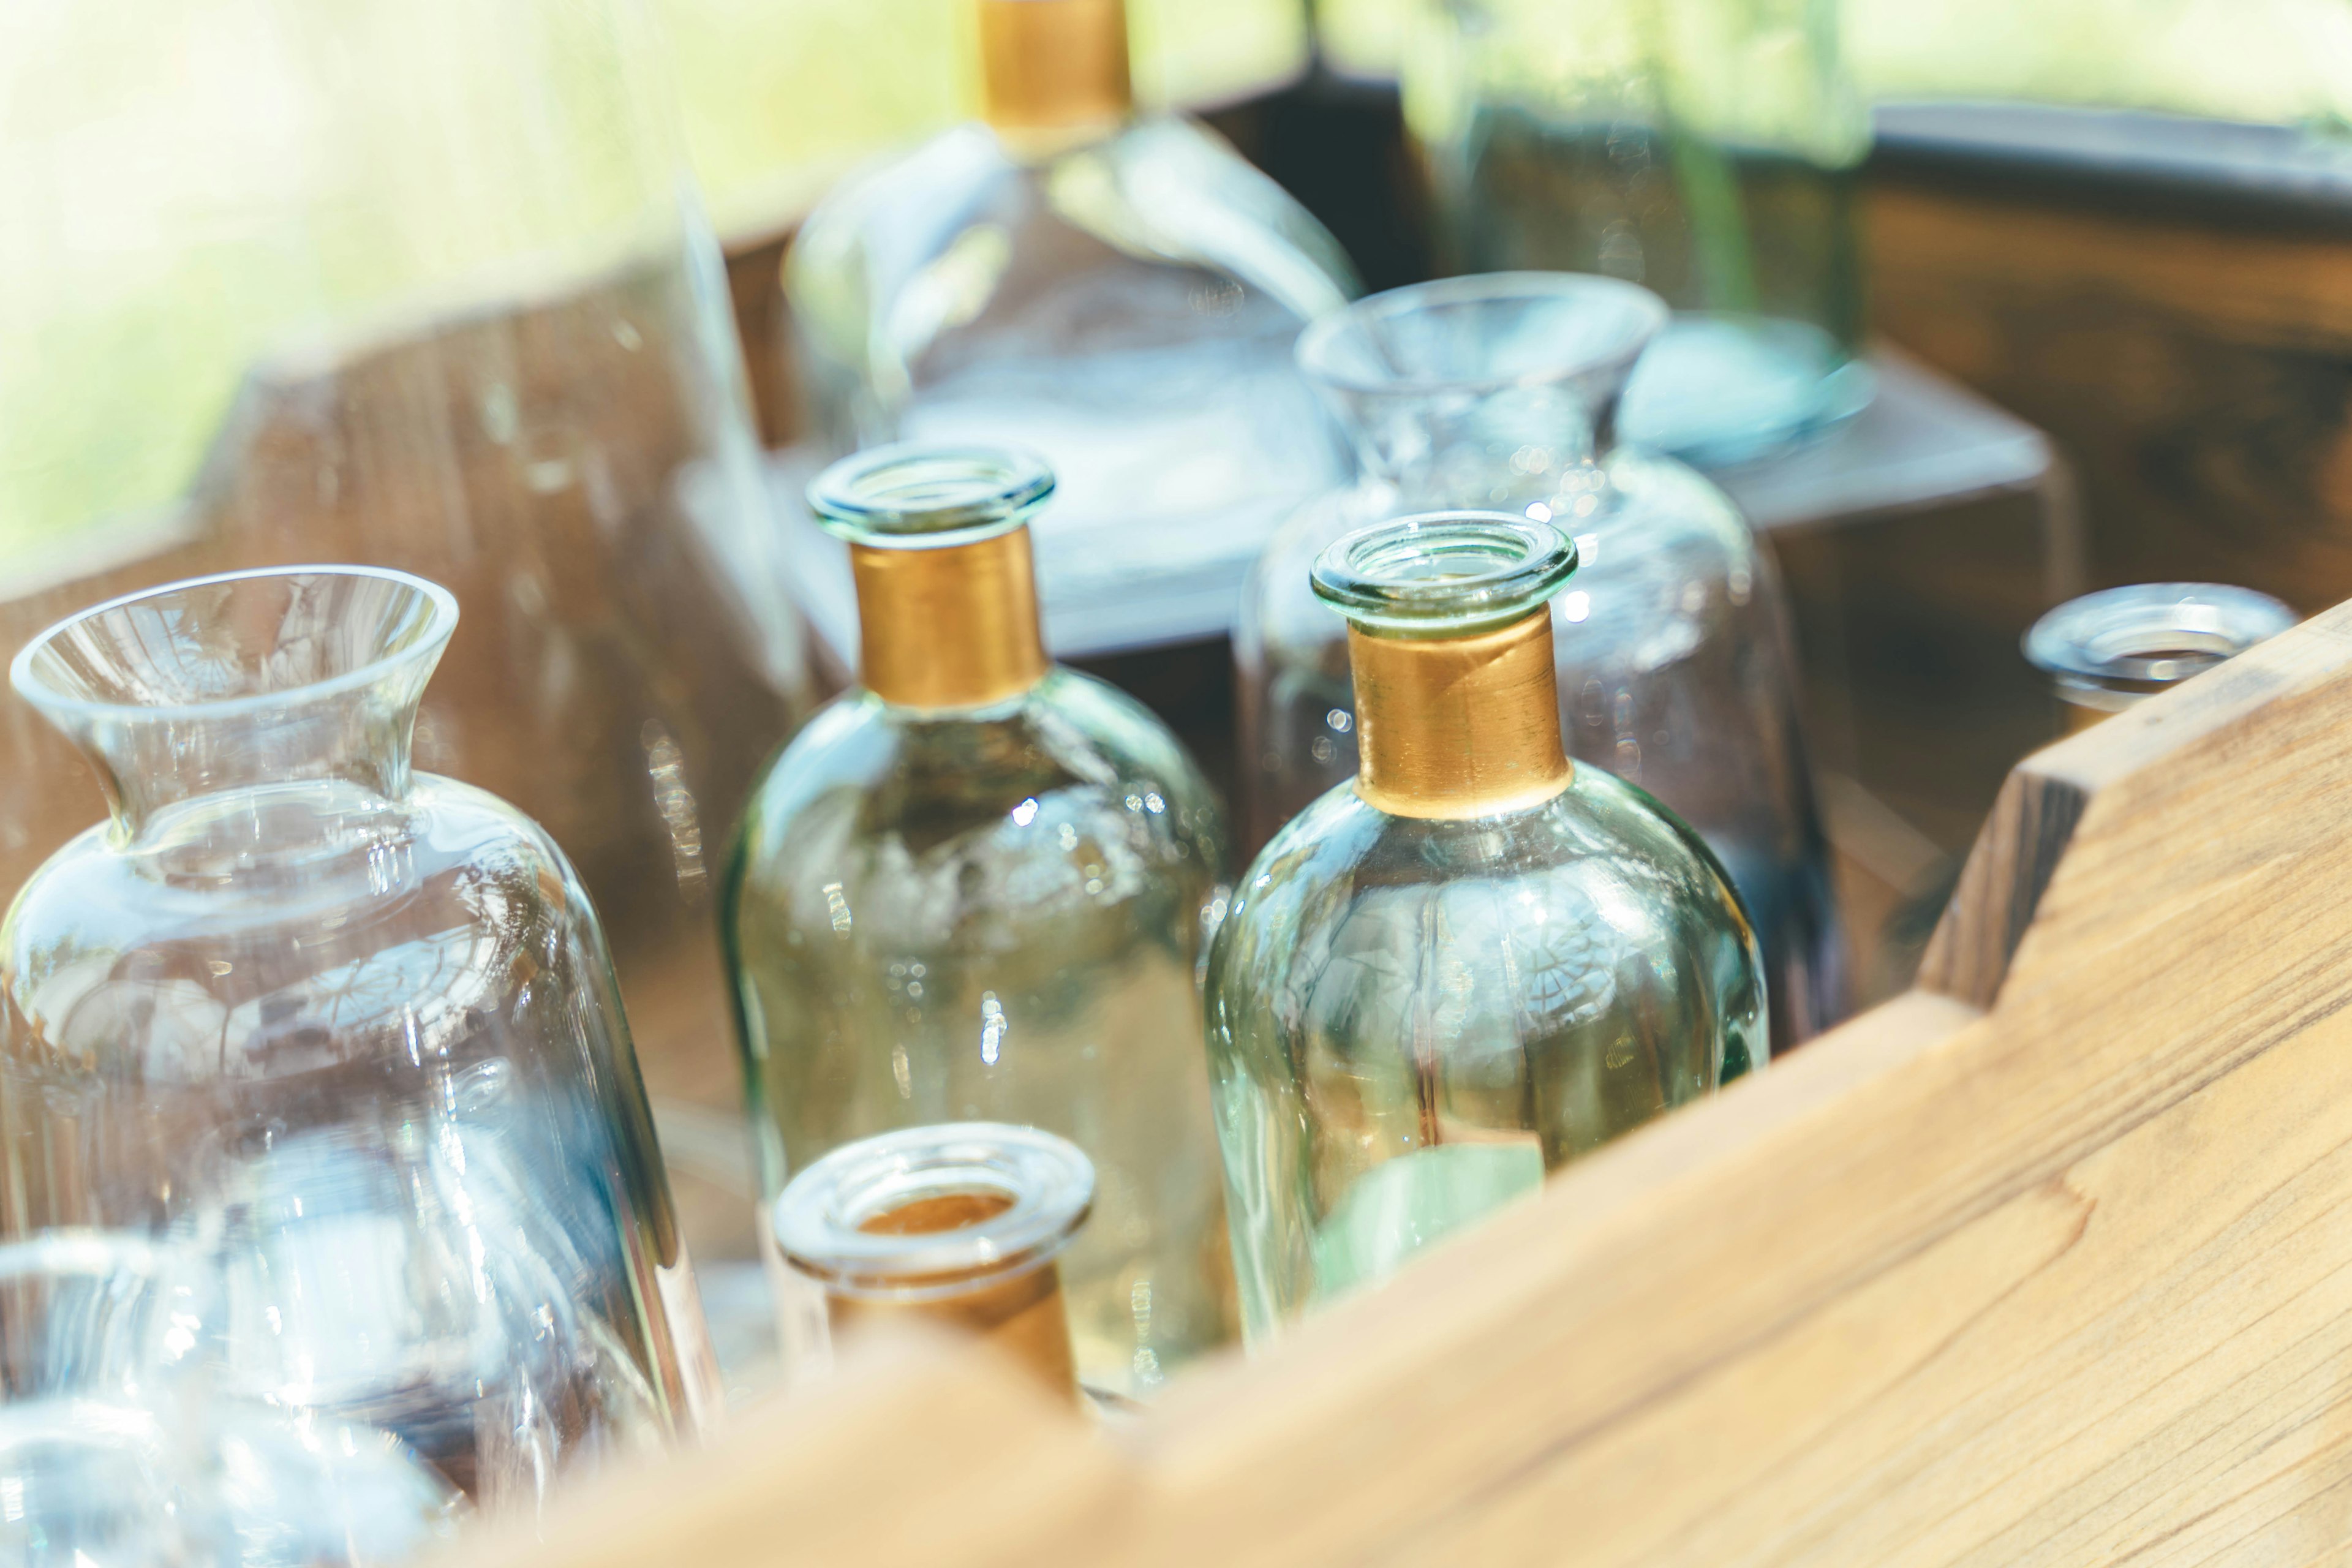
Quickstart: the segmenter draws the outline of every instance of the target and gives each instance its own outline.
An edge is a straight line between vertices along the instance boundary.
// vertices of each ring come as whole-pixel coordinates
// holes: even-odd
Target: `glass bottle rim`
[[[1363,631],[1392,637],[1448,637],[1466,636],[1523,619],[1547,603],[1565,584],[1579,564],[1577,545],[1561,529],[1521,516],[1484,510],[1445,510],[1406,516],[1357,530],[1336,541],[1318,556],[1309,574],[1315,593]]]
[[[1057,480],[1048,462],[1035,452],[1013,446],[899,441],[858,452],[827,466],[807,487],[808,504],[826,531],[860,544],[898,549],[941,548],[968,543],[1008,531],[1029,520],[1054,494]]]
[[[448,589],[427,579],[393,568],[343,563],[316,563],[246,569],[183,579],[127,593],[74,613],[49,626],[20,649],[9,667],[10,686],[27,701],[47,714],[92,719],[121,717],[168,721],[228,720],[366,689],[425,656],[436,658],[453,634],[460,616],[457,599]],[[37,668],[66,635],[109,615],[209,587],[247,581],[321,577],[381,581],[409,591],[423,600],[425,616],[395,646],[347,670],[299,684],[196,701],[154,702],[113,701],[74,695],[45,679]]]
[[[2187,679],[2298,624],[2299,618],[2290,607],[2269,595],[2234,585],[2190,583],[2157,583],[2115,587],[2079,596],[2047,612],[2033,624],[2023,639],[2024,657],[2045,674],[2084,683],[2132,682],[2162,685]]]
[[[1074,1143],[1034,1127],[992,1122],[956,1122],[913,1127],[861,1140],[827,1153],[790,1181],[772,1208],[771,1229],[786,1259],[837,1294],[864,1299],[919,1301],[951,1296],[1042,1267],[1067,1247],[1090,1213],[1096,1182],[1094,1165]],[[993,1197],[1006,1202],[1002,1211],[953,1228],[913,1234],[876,1233],[861,1227],[919,1201],[956,1196]]]
[[[1638,285],[1603,275],[1525,270],[1473,274],[1406,285],[1360,298],[1315,319],[1300,334],[1294,355],[1303,374],[1343,392],[1367,395],[1424,395],[1451,391],[1474,395],[1563,381],[1613,366],[1630,366],[1669,320],[1671,312],[1660,296]],[[1338,344],[1350,329],[1364,329],[1412,312],[1469,305],[1542,300],[1614,309],[1620,313],[1616,331],[1584,338],[1552,363],[1518,372],[1482,377],[1431,376],[1398,371],[1394,374],[1365,376],[1339,364]],[[1364,333],[1377,345],[1377,334]]]

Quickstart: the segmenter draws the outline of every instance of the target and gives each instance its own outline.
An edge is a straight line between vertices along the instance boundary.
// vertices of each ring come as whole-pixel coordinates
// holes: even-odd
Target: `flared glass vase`
[[[1552,526],[1500,514],[1449,513],[1409,519],[1349,534],[1320,558],[1314,586],[1349,615],[1363,750],[1359,771],[1277,832],[1244,877],[1214,942],[1207,972],[1208,1043],[1244,1331],[1256,1345],[1316,1301],[1376,1283],[1419,1248],[1539,1186],[1546,1173],[1758,1062],[1766,1047],[1766,986],[1759,952],[1729,880],[1700,840],[1645,793],[1563,752],[1545,601],[1569,579],[1576,547]]]
[[[1356,445],[1362,477],[1304,507],[1280,529],[1253,574],[1235,640],[1246,826],[1255,844],[1356,773],[1359,753],[1345,621],[1309,586],[1310,563],[1347,531],[1405,512],[1440,507],[1494,508],[1557,525],[1574,537],[1580,561],[1573,584],[1552,604],[1562,730],[1570,753],[1651,793],[1701,835],[1729,871],[1756,928],[1772,980],[1774,1048],[1802,1041],[1843,1016],[1845,954],[1799,719],[1795,664],[1785,608],[1769,553],[1720,489],[1682,464],[1616,445],[1613,416],[1625,376],[1666,315],[1654,295],[1610,279],[1528,272],[1442,280],[1373,296],[1319,323],[1300,340],[1300,361]]]
[[[1076,1142],[1100,1173],[1093,1220],[1061,1263],[1079,1376],[1091,1391],[1147,1395],[1181,1362],[1231,1337],[1230,1286],[1201,1037],[1197,969],[1205,930],[1222,905],[1225,829],[1211,790],[1180,744],[1143,707],[1105,684],[1047,662],[1040,641],[1025,522],[1053,490],[1042,459],[998,448],[881,447],[831,468],[812,489],[812,507],[849,540],[862,616],[861,686],[819,713],[776,761],[755,792],[730,869],[721,909],[736,984],[765,1197],[772,1203],[788,1177],[846,1142],[908,1126],[972,1120],[1034,1125]]]
[[[748,413],[723,265],[685,168],[658,38],[638,0],[339,0],[331,12],[190,0],[139,22],[76,7],[14,13],[0,33],[0,208],[14,214],[0,275],[0,661],[79,608],[163,582],[267,565],[333,560],[406,570],[451,588],[467,612],[415,728],[416,765],[511,801],[555,838],[601,909],[654,1089],[732,1114],[734,1075],[711,898],[716,863],[753,773],[818,698]],[[0,901],[85,824],[87,795],[74,751],[24,701],[0,691]]]
[[[1311,216],[1206,127],[1180,118],[1131,114],[1120,0],[974,0],[983,117],[845,181],[809,216],[785,264],[818,442],[832,455],[889,441],[1013,442],[1040,451],[1058,475],[1060,501],[1037,527],[1045,595],[1058,607],[1116,592],[1134,607],[1093,640],[1128,644],[1223,631],[1234,586],[1274,525],[1297,502],[1336,482],[1346,466],[1289,355],[1300,327],[1359,289],[1344,254]]]
[[[14,661],[14,689],[81,747],[105,790],[112,819],[75,837],[26,881],[0,926],[0,1238],[77,1226],[150,1237],[214,1258],[226,1279],[219,1393],[386,1431],[483,1506],[532,1510],[556,1479],[593,1460],[693,1430],[710,1404],[701,1319],[602,933],[572,868],[541,829],[496,796],[409,767],[416,704],[457,620],[446,591],[389,570],[316,566],[199,579],[100,606],[49,630]]]
[[[1538,0],[1451,0],[1420,8],[1399,65],[1407,119],[1432,174],[1441,248],[1455,271],[1537,268],[1601,273],[1651,288],[1676,312],[1627,390],[1623,427],[1635,443],[1711,467],[1753,461],[1836,424],[1868,404],[1874,378],[1855,356],[1864,321],[1855,194],[1870,136],[1867,107],[1844,64],[1835,0],[1598,0],[1567,8]]]

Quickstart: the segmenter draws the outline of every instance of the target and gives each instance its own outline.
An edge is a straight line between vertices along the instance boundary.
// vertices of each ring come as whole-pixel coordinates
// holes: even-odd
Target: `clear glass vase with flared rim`
[[[316,566],[228,574],[137,594],[83,611],[27,646],[11,667],[16,689],[82,746],[106,793],[110,819],[71,840],[25,883],[0,925],[0,1132],[32,1157],[0,1235],[76,1222],[205,1238],[231,1283],[219,1334],[225,1391],[385,1427],[481,1503],[535,1510],[546,1476],[693,1427],[715,1408],[693,1285],[599,924],[571,868],[542,830],[493,795],[410,767],[416,705],[458,619],[455,599],[438,586],[389,569]]]
[[[2026,658],[2048,678],[2070,733],[2085,729],[2292,627],[2301,618],[2283,602],[2254,590],[2216,584],[2162,583],[2126,585],[2084,595],[2042,615],[2022,640]]]
[[[1318,322],[1299,342],[1300,363],[1357,447],[1360,479],[1305,506],[1278,530],[1251,577],[1235,640],[1245,842],[1257,843],[1355,770],[1359,754],[1343,620],[1310,591],[1313,561],[1349,530],[1425,506],[1491,508],[1557,525],[1575,538],[1581,560],[1577,580],[1554,604],[1559,690],[1569,751],[1653,793],[1699,832],[1729,868],[1756,922],[1772,973],[1776,1049],[1808,1037],[1843,1014],[1845,952],[1800,724],[1794,647],[1770,555],[1718,488],[1683,465],[1619,445],[1615,412],[1625,377],[1667,314],[1647,291],[1605,277],[1508,272],[1441,280],[1372,296]]]

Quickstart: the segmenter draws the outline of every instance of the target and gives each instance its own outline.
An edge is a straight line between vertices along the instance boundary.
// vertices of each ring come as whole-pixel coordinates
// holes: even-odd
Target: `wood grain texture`
[[[703,1568],[798,1559],[777,1542],[824,1542],[804,1560],[1255,1564],[1429,1563],[1714,1565],[2169,1565],[2339,1562],[2352,1548],[2352,605],[2024,763],[1977,852],[1935,961],[1938,989],[1915,989],[1712,1100],[1686,1109],[1566,1171],[1538,1197],[1434,1250],[1378,1294],[1338,1304],[1257,1362],[1225,1361],[1188,1375],[1140,1422],[1090,1439],[950,1363],[844,1385],[722,1447],[713,1463],[776,1489],[772,1505],[719,1482],[676,1505],[730,1522],[690,1538]],[[613,1505],[583,1503],[555,1548],[484,1549],[484,1563],[592,1568],[643,1560],[648,1541],[595,1529]],[[939,1455],[984,1451],[1009,1500],[964,1521],[929,1502]]]

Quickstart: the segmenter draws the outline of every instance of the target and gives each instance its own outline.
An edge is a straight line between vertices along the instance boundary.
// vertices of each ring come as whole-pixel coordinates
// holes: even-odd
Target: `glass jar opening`
[[[811,508],[828,531],[857,543],[889,548],[935,548],[962,544],[1003,533],[1028,521],[1055,492],[1055,479],[1045,459],[1032,452],[1007,447],[896,443],[858,453],[830,465],[810,485],[807,494]]]
[[[1071,1240],[1090,1213],[1095,1184],[1094,1166],[1074,1144],[1034,1128],[969,1121],[919,1127],[867,1138],[833,1152],[791,1180],[775,1204],[772,1224],[785,1258],[837,1295],[915,1302],[955,1295],[1039,1268],[1053,1259]]]
[[[1667,308],[1657,296],[1636,285],[1602,276],[1546,272],[1502,272],[1440,279],[1374,294],[1318,319],[1302,332],[1296,353],[1302,372],[1328,386],[1352,393],[1421,395],[1450,391],[1475,393],[1591,377],[1601,372],[1621,380],[1668,319]]]
[[[2176,683],[2237,655],[2296,624],[2298,618],[2287,605],[2265,594],[2225,584],[2137,584],[2101,591],[2067,602],[2042,616],[2027,634],[2023,647],[2030,663],[2065,684],[2141,691]]]
[[[1575,572],[1578,557],[1575,543],[1556,527],[1505,513],[1450,510],[1407,517],[1361,529],[1337,541],[1317,560],[1311,574],[1316,595],[1340,610],[1359,629],[1381,635],[1432,637],[1465,636],[1522,619],[1550,599]]]
[[[456,597],[438,584],[391,569],[325,564],[221,574],[144,590],[87,609],[49,628],[22,649],[11,666],[11,683],[26,700],[54,717],[132,710],[142,716],[217,719],[373,686],[407,667],[436,662],[459,618]]]

